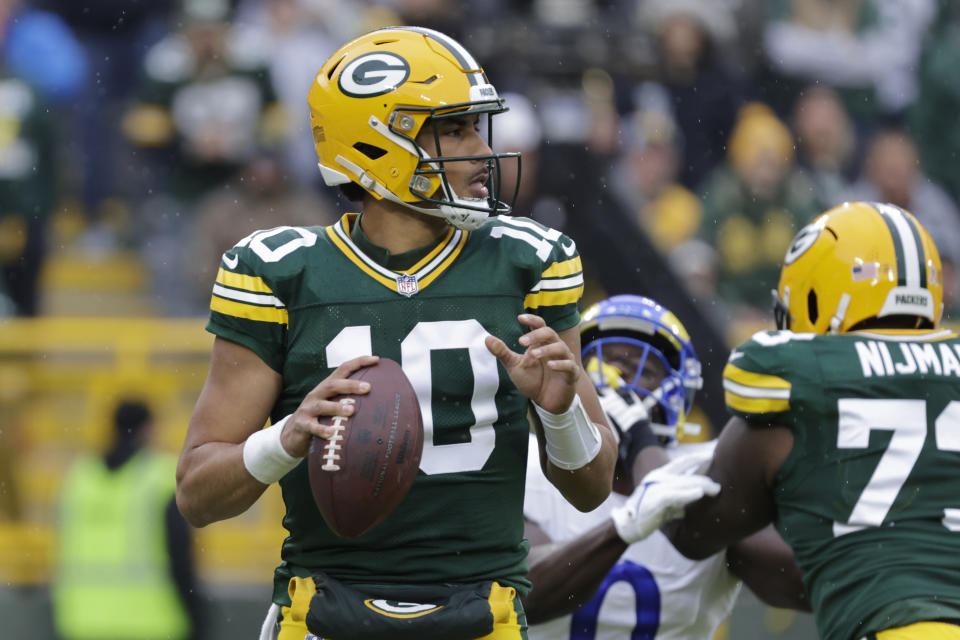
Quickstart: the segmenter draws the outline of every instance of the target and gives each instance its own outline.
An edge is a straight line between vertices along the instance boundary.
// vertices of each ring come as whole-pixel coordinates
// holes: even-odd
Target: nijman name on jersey
[[[919,374],[929,374],[960,377],[960,345],[952,345],[946,342],[936,343],[917,343],[911,342],[889,343],[882,341],[858,342],[855,345],[864,377]]]

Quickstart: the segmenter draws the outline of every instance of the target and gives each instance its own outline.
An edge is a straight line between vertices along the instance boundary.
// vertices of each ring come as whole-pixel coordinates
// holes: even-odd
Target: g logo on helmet
[[[786,253],[784,260],[784,265],[791,264],[812,246],[825,226],[826,220],[821,218],[805,226],[798,232]]]
[[[395,54],[386,52],[376,52],[362,55],[345,66],[339,76],[338,85],[343,93],[352,97],[362,98],[379,96],[387,93],[405,82],[410,73],[409,63],[403,58]]]

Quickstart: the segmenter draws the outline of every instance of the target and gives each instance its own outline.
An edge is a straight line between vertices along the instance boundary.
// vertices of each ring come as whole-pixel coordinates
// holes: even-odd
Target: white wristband
[[[586,412],[577,394],[570,406],[564,413],[556,414],[547,411],[535,403],[532,404],[543,425],[547,457],[555,466],[567,470],[577,470],[593,460],[600,450],[602,440],[599,431]]]
[[[281,433],[290,414],[272,425],[249,436],[246,440],[243,447],[243,459],[244,465],[250,474],[261,483],[269,485],[279,480],[298,464],[303,458],[291,456],[283,447],[281,440]]]

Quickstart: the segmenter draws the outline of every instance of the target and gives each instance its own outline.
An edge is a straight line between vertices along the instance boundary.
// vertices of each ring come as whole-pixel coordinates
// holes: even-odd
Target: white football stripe
[[[253,293],[226,288],[218,284],[214,284],[213,290],[213,294],[219,297],[255,304],[264,305],[268,305],[280,308],[285,308],[284,304],[281,300],[274,296]]]
[[[790,399],[790,389],[775,389],[747,386],[725,379],[723,382],[724,389],[736,395],[747,398],[776,399]]]

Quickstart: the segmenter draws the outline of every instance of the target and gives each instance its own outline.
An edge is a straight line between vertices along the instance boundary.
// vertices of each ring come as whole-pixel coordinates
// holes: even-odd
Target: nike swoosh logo
[[[731,351],[729,356],[728,361],[732,361],[738,359],[743,356],[744,356],[744,353],[735,349]]]
[[[237,267],[239,260],[238,256],[229,257],[225,252],[222,257],[223,262],[231,269],[235,269]]]
[[[571,256],[575,253],[576,249],[575,241],[570,240],[569,245],[564,245],[566,244],[561,243],[561,247],[567,256]]]

